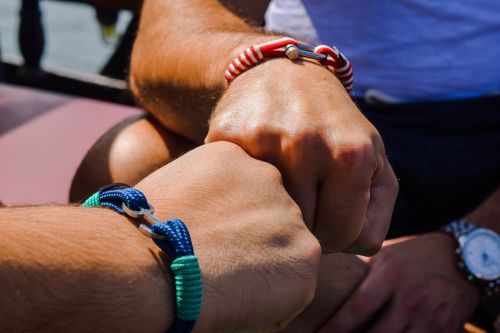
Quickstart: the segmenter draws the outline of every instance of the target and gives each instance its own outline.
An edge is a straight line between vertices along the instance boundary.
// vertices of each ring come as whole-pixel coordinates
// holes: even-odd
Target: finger
[[[371,175],[366,170],[351,170],[352,172],[343,173],[333,171],[323,182],[320,188],[315,222],[313,231],[320,241],[324,251],[335,251],[344,250],[354,242],[359,236],[363,227],[363,223],[368,207],[370,192]]]
[[[356,240],[345,252],[360,253],[366,255],[373,255],[380,249],[388,231],[398,191],[398,183],[392,168],[386,158],[381,162],[382,168],[377,172],[370,189],[370,197],[367,209],[365,222],[359,236]]]
[[[350,332],[360,327],[371,318],[391,299],[393,292],[393,286],[385,281],[382,275],[378,273],[370,272],[367,277],[358,288],[344,304],[341,308],[319,331],[319,333],[344,332]]]
[[[410,325],[410,320],[407,313],[403,311],[401,306],[397,303],[392,303],[387,309],[366,332],[369,333],[381,333],[390,332],[392,333],[407,332]]]
[[[282,138],[280,160],[276,162],[283,175],[285,186],[291,196],[301,208],[307,226],[312,230],[314,229],[314,222],[316,214],[319,183],[319,175],[324,166],[328,164],[324,157],[328,154],[317,152],[327,151],[325,144],[322,140],[318,140],[316,136],[299,135],[299,138]]]
[[[412,324],[408,331],[412,333],[426,332],[430,333],[449,332],[465,332],[464,325],[468,317],[461,310],[463,302],[454,302],[456,306],[443,306],[434,298],[425,302],[426,306],[422,308],[422,311],[416,313],[412,319]],[[437,299],[442,300],[443,296]]]
[[[447,321],[448,313],[447,308],[440,308],[437,304],[444,295],[446,291],[442,289],[431,288],[429,291],[424,288],[416,288],[409,292],[399,292],[393,299],[393,301],[387,311],[381,317],[369,332],[371,333],[394,332],[406,332],[410,331],[419,332],[441,332],[447,328],[451,330],[451,326],[441,325]],[[437,297],[435,291],[440,289],[444,292],[441,297]],[[434,282],[430,281],[425,285],[432,286]]]
[[[318,279],[316,291],[313,301],[282,333],[311,333],[316,332],[326,320],[331,317],[339,307],[350,295],[363,280],[368,270],[368,266],[360,261],[356,256],[342,253],[337,253],[333,254],[322,254],[318,274]]]
[[[314,223],[318,186],[317,171],[310,166],[311,163],[304,163],[304,161],[315,161],[315,165],[323,165],[310,149],[301,149],[307,144],[307,140],[296,139],[292,140],[285,136],[279,126],[275,125],[269,120],[265,126],[251,126],[245,129],[246,136],[232,130],[216,131],[210,132],[206,140],[207,142],[211,141],[224,140],[232,142],[240,146],[251,156],[255,158],[272,164],[278,168],[282,174],[285,187],[291,196],[301,209],[305,223],[310,229]],[[223,127],[224,121],[217,119],[219,127]],[[253,123],[250,119],[249,123]]]
[[[303,177],[296,177],[290,176],[288,170],[284,170],[278,167],[282,172],[286,188],[290,195],[301,209],[305,223],[311,230],[314,223],[314,218],[316,210],[317,190],[317,179],[313,173],[309,174]]]

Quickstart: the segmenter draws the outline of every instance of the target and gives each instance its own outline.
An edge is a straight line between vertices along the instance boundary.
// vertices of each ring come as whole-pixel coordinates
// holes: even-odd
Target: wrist
[[[441,228],[441,231],[451,236],[455,240],[457,260],[459,268],[469,281],[479,288],[485,299],[493,297],[500,294],[500,264],[497,259],[500,258],[500,236],[490,229],[483,228],[462,219],[453,221]]]
[[[466,280],[463,275],[458,268],[457,264],[456,253],[456,240],[451,236],[439,231],[435,232],[428,233],[420,237],[424,238],[428,241],[428,245],[435,250],[436,255],[442,256],[442,262],[444,263],[443,268],[445,271],[456,277],[460,277],[460,279]]]
[[[135,320],[131,319],[125,321],[132,321],[137,322],[137,331],[165,333],[175,320],[175,294],[173,290],[173,283],[168,265],[168,261],[151,240],[144,236],[129,219],[108,209],[94,209],[98,216],[92,217],[102,221],[109,230],[98,227],[102,233],[116,233],[116,226],[120,225],[120,233],[116,235],[115,249],[103,252],[111,258],[107,260],[117,261],[117,266],[113,268],[112,265],[107,264],[109,270],[116,276],[114,280],[107,283],[100,280],[96,282],[104,286],[102,295],[109,295],[109,289],[113,289],[120,293],[121,300],[113,306],[117,309],[121,309],[125,306],[133,308]],[[95,272],[103,269],[96,267]],[[89,208],[78,208],[87,211]]]
[[[310,94],[311,89],[319,95],[325,93],[330,96],[335,100],[336,105],[351,105],[352,101],[340,81],[326,68],[310,61],[300,59],[292,61],[286,58],[271,58],[253,66],[236,77],[228,87],[225,97],[228,95],[232,95],[234,99],[239,99],[242,94],[268,94],[274,97],[286,94],[295,94],[300,96],[302,92],[306,91]]]
[[[4,317],[6,328],[11,323],[18,329],[21,322],[26,330],[41,332],[53,331],[57,328],[61,331],[105,331],[116,332],[125,331],[164,332],[170,324],[173,312],[172,297],[165,285],[170,283],[153,257],[147,241],[127,219],[113,212],[103,209],[92,209],[76,207],[32,207],[28,208],[2,208],[0,221],[20,221],[13,227],[7,227],[10,223],[3,223],[5,227],[1,228],[3,245],[0,267],[3,275],[2,290],[6,296],[0,302],[8,315]]]
[[[225,78],[228,85],[238,76],[242,73],[258,65],[267,60],[278,58],[287,58],[293,62],[301,61],[307,63],[315,63],[332,72],[339,80],[349,95],[352,89],[353,77],[352,66],[348,59],[336,48],[323,45],[314,46],[306,44],[289,37],[280,38],[250,46],[240,53],[228,66],[225,72]]]
[[[314,63],[300,60],[294,61],[284,58],[273,58],[262,62],[245,71],[232,81],[213,112],[210,123],[216,115],[224,114],[226,110],[231,116],[235,112],[249,112],[253,109],[267,112],[269,105],[269,101],[280,101],[279,96],[286,96],[294,93],[294,99],[306,102],[313,96],[326,96],[333,101],[336,109],[343,110],[349,110],[355,107],[351,99],[338,79],[328,70]],[[307,105],[296,105],[305,113],[312,108]],[[284,108],[281,113],[288,111]],[[272,112],[277,111],[272,108]]]
[[[479,287],[467,279],[466,275],[458,266],[458,261],[456,252],[457,246],[456,240],[453,237],[442,232],[434,232],[421,236],[428,239],[432,243],[425,245],[435,249],[434,254],[442,257],[440,266],[441,274],[444,274],[457,289],[462,291],[463,298],[462,301],[470,305],[471,309],[477,308],[480,305],[482,292],[480,287]]]
[[[468,280],[466,275],[459,267],[459,259],[457,255],[457,240],[451,235],[447,234],[443,232],[435,232],[425,235],[435,243],[435,248],[445,257],[446,263],[443,268],[449,275],[464,282],[464,285],[472,294],[473,292],[478,304],[481,297],[481,288],[475,284]]]
[[[108,209],[93,210],[94,214],[105,215],[112,221],[106,221],[111,228],[116,230],[120,226],[119,232],[100,231],[114,235],[115,247],[120,248],[123,254],[119,257],[111,250],[104,253],[111,258],[115,257],[120,263],[116,265],[104,265],[114,278],[114,284],[113,289],[122,290],[123,299],[119,299],[114,306],[118,310],[128,305],[120,304],[124,299],[128,304],[141,304],[134,308],[134,316],[141,331],[156,332],[165,332],[175,321],[176,306],[174,306],[176,297],[170,264],[177,256],[167,256],[149,239],[140,233],[136,226],[129,222],[124,216],[135,217],[127,214],[124,204],[120,204],[118,194],[121,189],[114,188],[105,193],[105,190],[96,193],[84,203],[84,207],[107,207],[116,211],[114,212]],[[127,194],[124,189],[121,194],[125,198],[136,198],[131,194]],[[104,294],[109,285],[103,281],[102,285],[107,285],[99,295]],[[127,207],[135,207],[129,206],[127,200]]]
[[[282,37],[277,35],[251,34],[245,33],[233,41],[233,45],[229,46],[226,51],[224,57],[220,57],[215,66],[212,66],[207,78],[227,88],[226,80],[224,78],[224,73],[228,66],[233,60],[239,56],[241,52],[247,48],[252,45],[268,42],[276,39]]]

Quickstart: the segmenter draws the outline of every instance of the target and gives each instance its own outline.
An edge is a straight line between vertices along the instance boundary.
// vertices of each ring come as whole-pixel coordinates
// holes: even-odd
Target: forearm
[[[143,7],[140,28],[134,47],[131,64],[131,87],[140,102],[167,127],[193,140],[201,142],[206,132],[210,113],[225,87],[224,72],[227,65],[248,45],[271,39],[261,29],[251,26],[231,12],[215,0],[146,0]]]
[[[173,319],[172,290],[169,280],[158,261],[156,245],[139,233],[135,226],[119,215],[109,210],[72,207],[35,207],[31,208],[0,208],[0,300],[0,332],[23,331],[52,332],[56,331],[133,332],[165,332]]]
[[[492,194],[479,206],[465,217],[468,221],[472,222],[480,226],[488,228],[500,233],[500,187]]]

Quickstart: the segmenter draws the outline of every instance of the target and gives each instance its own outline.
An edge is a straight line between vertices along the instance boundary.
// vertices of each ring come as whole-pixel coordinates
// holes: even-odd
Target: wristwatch
[[[494,297],[500,294],[500,236],[492,230],[479,227],[462,219],[454,221],[442,227],[441,230],[453,236],[457,241],[458,245],[456,250],[459,268],[466,273],[467,279],[478,286],[482,290],[483,294],[486,298]]]

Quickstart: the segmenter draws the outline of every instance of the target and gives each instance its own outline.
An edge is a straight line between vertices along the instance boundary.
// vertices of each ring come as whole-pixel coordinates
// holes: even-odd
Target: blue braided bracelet
[[[188,229],[180,219],[171,219],[166,222],[161,222],[153,216],[154,208],[150,205],[142,192],[125,184],[113,184],[102,189],[91,196],[81,205],[85,207],[106,207],[114,210],[120,214],[133,218],[143,218],[151,224],[151,228],[141,223],[140,230],[152,238],[155,243],[172,261],[170,267],[174,276],[176,296],[176,319],[168,332],[173,333],[184,333],[191,332],[200,313],[202,298],[202,287],[201,274],[197,258],[194,253]]]

